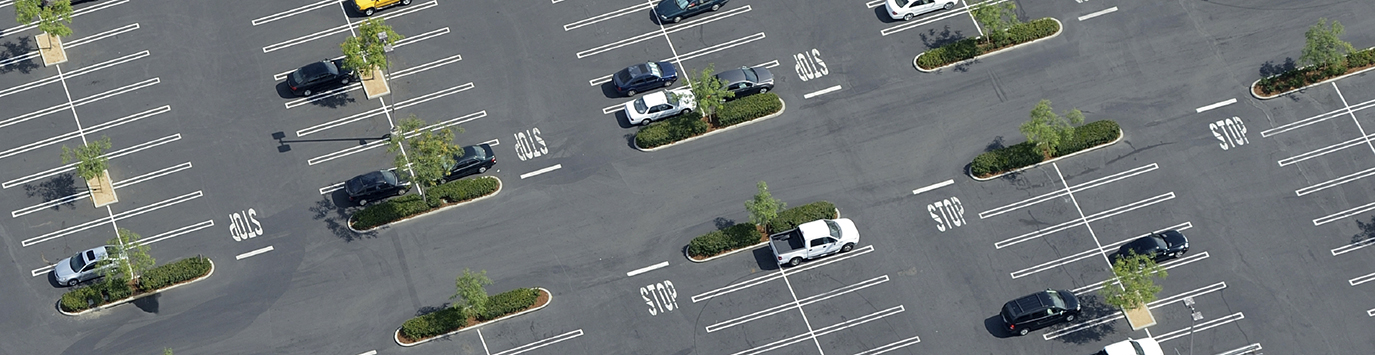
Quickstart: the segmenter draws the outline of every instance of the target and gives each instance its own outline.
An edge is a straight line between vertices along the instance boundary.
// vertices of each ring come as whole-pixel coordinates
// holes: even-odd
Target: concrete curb
[[[1056,18],[1046,17],[1056,22],[1059,28],[1056,32],[1046,37],[1000,49],[971,58],[932,69],[923,69],[917,64],[917,60],[926,52],[919,53],[912,61],[913,67],[924,73],[930,73],[939,71],[946,68],[972,63],[977,60],[989,57],[993,55],[1024,46],[1051,39],[1056,37],[1064,31],[1063,23]]]
[[[1119,136],[1115,140],[1063,156],[1054,158],[1032,165],[996,174],[987,178],[983,178],[977,177],[972,174],[972,167],[966,169],[966,174],[977,181],[987,181],[995,179],[1008,174],[1015,173],[1038,167],[1042,165],[1054,162],[1081,154],[1096,150],[1115,144],[1124,138],[1125,136],[1124,132],[1119,128]]]
[[[135,301],[142,298],[160,293],[169,290],[200,281],[212,275],[215,268],[212,260],[205,258],[210,263],[211,267],[208,273],[200,277],[154,291],[131,297],[74,313],[70,313],[62,310],[60,297],[56,309],[62,314],[68,316],[77,316],[113,307],[119,305]]]
[[[699,260],[694,259],[689,255],[686,246],[684,249],[684,255],[689,261],[697,263],[703,263],[720,258],[744,251],[751,251],[769,243],[769,241],[765,241],[753,245],[741,248]],[[835,210],[835,218],[840,218],[840,213],[837,207]]]
[[[494,176],[487,176],[481,178],[492,178],[498,180],[498,189],[492,193],[469,200],[457,203],[451,205],[430,210],[420,214],[408,217],[389,223],[381,225],[365,230],[359,230],[352,227],[353,214],[346,222],[346,227],[356,233],[364,233],[373,231],[421,217],[471,203],[483,200],[496,195],[503,189],[504,185],[498,177]]]
[[[470,327],[466,327],[447,333],[431,337],[407,344],[401,342],[399,337],[402,328],[398,327],[394,334],[394,341],[399,345],[405,347],[411,347],[426,343],[437,339],[446,337],[472,329],[478,328],[484,325],[501,321],[510,318],[522,315],[542,309],[553,303],[553,294],[546,289],[539,287],[535,288],[549,295],[549,299],[544,305],[494,319],[489,321],[481,322]]]
[[[705,133],[682,140],[651,148],[640,148],[637,142],[633,142],[635,149],[644,152],[651,152],[683,143],[689,142],[701,138],[738,127],[744,126],[779,116],[786,110],[786,104],[780,96],[779,100],[782,106],[778,112],[734,125]]]
[[[1279,74],[1255,80],[1248,89],[1248,91],[1255,99],[1266,100],[1275,98],[1321,85],[1348,77],[1364,73],[1368,71],[1375,70],[1375,66],[1371,67],[1354,72],[1331,78],[1326,80],[1276,94],[1268,96],[1264,96],[1256,94],[1256,88],[1259,82],[1263,79],[1277,77],[1283,74]],[[1372,47],[1365,50],[1375,49],[1375,47]]]

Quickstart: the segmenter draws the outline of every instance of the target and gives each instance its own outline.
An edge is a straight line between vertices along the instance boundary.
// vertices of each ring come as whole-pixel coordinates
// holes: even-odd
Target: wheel
[[[628,91],[627,92],[627,96],[629,96],[634,97],[637,92],[634,90],[630,90]]]
[[[340,80],[341,85],[345,85],[349,83],[350,79],[347,77],[345,77]]]
[[[365,199],[364,200],[360,200],[359,203],[360,206],[365,206],[367,205],[369,201]]]
[[[1072,322],[1077,317],[1074,315],[1068,315],[1065,319],[1066,322]]]
[[[909,13],[909,14],[904,15],[903,20],[905,21],[909,21],[913,19],[914,18],[914,14]]]
[[[1017,333],[1020,335],[1024,336],[1028,334],[1030,329],[1024,328]]]
[[[854,246],[854,244],[852,243],[847,243],[841,248],[841,252],[848,252],[852,250]]]
[[[672,85],[674,83],[671,81],[669,81],[664,83],[664,87],[668,87]]]
[[[370,8],[365,10],[364,11],[365,16],[371,16],[374,14],[375,10],[376,9]]]
[[[673,23],[677,23],[681,21],[681,16],[675,16],[672,20],[671,22]]]
[[[403,5],[407,5],[411,4],[412,0],[402,0],[401,3]]]
[[[479,175],[480,173],[484,173],[487,169],[487,167],[479,167],[478,171]]]
[[[796,266],[800,264],[802,260],[800,257],[794,257],[789,261],[788,265],[792,266]]]
[[[720,4],[716,4],[712,6],[710,10],[712,11],[716,11],[719,10],[720,6]]]
[[[691,109],[684,109],[684,110],[679,113],[681,114],[689,114],[694,111]]]
[[[946,10],[950,10],[953,9],[954,5],[953,1],[952,3],[949,3],[945,4],[943,8]]]
[[[75,286],[80,283],[80,280],[78,279],[72,279],[74,280],[69,280],[66,284],[66,286],[73,287],[71,286]]]
[[[767,93],[769,90],[766,86],[765,88],[761,88],[758,92],[758,93],[763,94],[763,93]]]
[[[303,95],[306,96],[311,96],[312,92],[312,91],[308,89],[304,91],[303,90]]]

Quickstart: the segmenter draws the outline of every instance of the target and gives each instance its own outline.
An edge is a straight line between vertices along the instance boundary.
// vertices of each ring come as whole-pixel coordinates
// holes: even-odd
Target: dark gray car
[[[757,93],[765,93],[774,88],[774,78],[771,72],[767,68],[761,67],[739,67],[741,68],[727,70],[716,74],[716,78],[722,81],[726,88],[735,93],[736,98]]]

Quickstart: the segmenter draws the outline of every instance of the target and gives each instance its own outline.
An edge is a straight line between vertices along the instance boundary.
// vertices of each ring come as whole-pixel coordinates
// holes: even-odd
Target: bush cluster
[[[426,190],[426,198],[416,194],[409,194],[367,206],[353,215],[352,227],[361,230],[365,230],[423,213],[441,206],[446,202],[450,203],[466,201],[493,193],[501,186],[497,179],[487,176],[474,178],[455,180],[432,187]]]
[[[763,238],[758,231],[756,225],[752,223],[739,223],[721,230],[716,230],[691,240],[688,246],[688,255],[695,257],[708,257],[718,255],[724,252],[750,246],[761,242]]]
[[[1015,145],[983,153],[976,157],[970,165],[971,174],[978,177],[983,177],[1020,168],[1034,165],[1043,161],[1046,157],[1030,142],[1024,142]],[[1076,128],[1073,137],[1068,141],[1062,143],[1056,150],[1056,156],[1062,156],[1110,142],[1118,138],[1120,131],[1119,125],[1115,122],[1107,119],[1088,123]]]
[[[800,224],[817,220],[822,219],[838,218],[835,205],[827,201],[820,201],[783,210],[772,220],[768,223],[768,230],[770,234],[776,233],[795,228]]]
[[[403,323],[401,330],[402,335],[411,340],[418,340],[443,334],[460,329],[468,325],[468,318],[461,309],[453,307],[447,307],[441,310],[410,319]],[[474,316],[478,321],[487,321],[528,309],[534,305],[540,293],[538,288],[521,288],[488,297],[485,313]]]
[[[931,69],[973,58],[984,53],[1001,48],[1023,43],[1050,36],[1060,30],[1057,22],[1049,18],[1044,18],[1014,25],[1008,29],[1005,36],[1001,36],[995,44],[982,38],[969,38],[961,39],[931,50],[927,51],[918,58],[918,65],[924,69]]]
[[[130,286],[128,281],[123,279],[103,280],[86,287],[75,288],[63,294],[60,300],[61,307],[68,312],[76,312],[99,306],[112,301],[116,301],[133,296],[135,288]],[[161,289],[208,274],[211,268],[209,260],[201,257],[183,259],[147,270],[140,278],[136,288],[141,293],[154,292]]]
[[[715,113],[718,128],[724,128],[775,113],[782,109],[782,102],[776,94],[771,93],[756,94],[728,102]]]
[[[1348,53],[1344,62],[1318,67],[1306,67],[1293,69],[1270,77],[1262,78],[1256,85],[1262,94],[1274,94],[1297,89],[1309,84],[1323,81],[1333,77],[1343,75],[1350,69],[1357,69],[1375,64],[1375,48]]]

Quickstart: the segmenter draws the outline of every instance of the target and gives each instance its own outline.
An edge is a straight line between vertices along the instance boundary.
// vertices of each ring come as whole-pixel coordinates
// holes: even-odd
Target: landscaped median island
[[[208,258],[198,257],[182,259],[175,262],[151,268],[143,272],[136,283],[131,284],[127,278],[113,276],[88,286],[74,289],[64,294],[59,301],[59,310],[65,315],[76,315],[90,311],[102,306],[115,304],[154,294],[177,285],[196,281],[208,276],[213,270],[213,264]]]
[[[1306,66],[1293,68],[1291,61],[1282,72],[1262,78],[1253,83],[1249,91],[1258,99],[1269,99],[1339,78],[1367,71],[1375,67],[1375,47],[1355,52],[1350,44],[1339,39],[1339,35],[1343,32],[1343,27],[1335,20],[1329,27],[1325,18],[1305,32],[1307,42],[1299,61]],[[1262,72],[1269,71],[1262,68]]]
[[[483,286],[493,283],[486,276],[485,270],[475,273],[465,269],[463,275],[456,279],[457,292],[452,298],[458,298],[462,302],[407,320],[394,334],[395,341],[401,346],[415,346],[435,338],[449,335],[481,325],[488,322],[493,322],[541,309],[549,303],[552,296],[549,291],[543,288],[520,288],[494,295],[488,296]]]
[[[1038,149],[1037,144],[1030,141],[982,153],[974,159],[970,166],[970,174],[977,179],[985,180],[994,178],[1005,173],[1012,172],[1039,164],[1046,160],[1070,155],[1074,153],[1115,142],[1121,135],[1120,126],[1113,120],[1101,120],[1082,125],[1074,129],[1073,137],[1059,146],[1054,153],[1048,156]]]
[[[780,113],[784,108],[783,101],[775,94],[770,92],[752,95],[724,103],[720,109],[716,111],[711,119],[704,119],[697,111],[689,112],[642,128],[635,134],[635,144],[638,149],[647,150],[668,145],[711,132],[728,128],[735,125]]]
[[[425,214],[439,209],[497,193],[501,187],[501,182],[498,178],[490,176],[456,180],[427,188],[423,197],[418,194],[410,194],[367,206],[350,217],[349,224],[352,229],[359,231],[366,231],[381,226]]]
[[[963,38],[917,55],[914,59],[914,64],[919,70],[927,72],[958,64],[978,57],[1057,35],[1062,31],[1061,23],[1053,18],[1043,18],[1024,23],[1014,24],[1009,27],[999,36],[985,36],[970,38]],[[990,31],[990,34],[998,32]]]
[[[833,218],[839,218],[839,213],[834,204],[826,201],[820,201],[780,211],[763,226],[752,222],[739,223],[692,239],[687,248],[687,256],[693,261],[706,261],[713,257],[730,253],[739,250],[750,249],[768,242],[769,235],[794,228],[800,224],[820,219]]]

